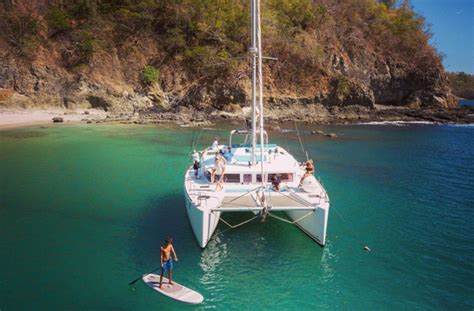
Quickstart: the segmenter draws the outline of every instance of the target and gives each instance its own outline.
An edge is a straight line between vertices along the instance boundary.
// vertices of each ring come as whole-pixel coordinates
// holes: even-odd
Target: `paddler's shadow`
[[[131,238],[128,252],[132,261],[139,267],[151,267],[159,261],[159,253],[161,245],[167,237],[171,237],[180,244],[185,241],[194,239],[192,233],[187,217],[184,198],[180,191],[172,194],[158,196],[150,200],[140,210],[142,211],[137,215],[137,219],[133,224],[135,233]]]

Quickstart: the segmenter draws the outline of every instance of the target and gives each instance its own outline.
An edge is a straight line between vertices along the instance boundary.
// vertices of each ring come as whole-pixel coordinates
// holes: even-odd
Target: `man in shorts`
[[[172,281],[172,277],[173,261],[171,256],[171,252],[174,256],[175,261],[178,261],[174,248],[172,244],[172,238],[168,238],[161,247],[160,252],[161,272],[159,289],[160,288],[162,287],[162,282],[163,276],[166,271],[168,271],[168,274],[169,284],[173,285]]]

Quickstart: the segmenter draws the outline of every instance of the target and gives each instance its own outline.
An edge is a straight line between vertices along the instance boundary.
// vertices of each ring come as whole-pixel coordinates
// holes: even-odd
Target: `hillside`
[[[451,87],[454,94],[455,95],[461,98],[470,99],[474,99],[474,75],[470,75],[463,72],[457,73],[447,73]]]
[[[249,1],[235,0],[180,0],[174,1],[152,0],[133,1],[91,0],[2,0],[0,4],[0,29],[4,35],[0,37],[0,105],[7,107],[55,107],[80,108],[100,107],[112,113],[158,113],[199,115],[201,119],[222,111],[239,115],[242,106],[248,105],[250,88],[247,53],[249,42]],[[359,115],[382,105],[416,109],[436,109],[456,107],[439,55],[428,43],[430,35],[423,18],[412,11],[408,3],[395,7],[392,1],[360,0],[264,0],[262,6],[263,49],[265,55],[278,58],[264,62],[265,103],[270,117],[321,118],[329,114],[337,114],[347,108]]]

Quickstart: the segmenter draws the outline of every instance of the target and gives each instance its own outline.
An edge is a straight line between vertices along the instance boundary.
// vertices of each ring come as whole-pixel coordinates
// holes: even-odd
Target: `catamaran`
[[[330,201],[327,193],[321,183],[312,175],[302,178],[306,171],[295,158],[281,146],[269,143],[267,133],[264,128],[261,33],[260,22],[260,0],[251,0],[251,45],[249,50],[252,63],[252,111],[251,128],[231,130],[228,144],[221,144],[205,150],[201,157],[200,166],[195,169],[191,165],[185,174],[184,190],[188,217],[198,244],[204,249],[212,237],[220,221],[232,228],[245,224],[258,217],[265,219],[269,216],[295,225],[323,247],[326,242],[326,234]],[[213,183],[213,171],[216,167],[215,154],[219,151],[224,154],[226,161],[222,190],[217,191]],[[240,224],[232,225],[220,216],[232,212],[245,212],[251,214],[250,218]],[[236,135],[243,135],[243,143],[232,143]],[[287,217],[282,217],[279,212],[285,213]]]

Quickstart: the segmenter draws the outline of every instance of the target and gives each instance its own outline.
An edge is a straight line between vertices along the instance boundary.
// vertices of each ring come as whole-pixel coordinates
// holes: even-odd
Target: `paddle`
[[[145,274],[144,274],[136,279],[130,282],[128,285],[132,285],[138,281],[138,280],[142,279],[143,276],[151,273],[159,269],[161,269],[161,265],[160,267],[156,268],[153,270]]]

